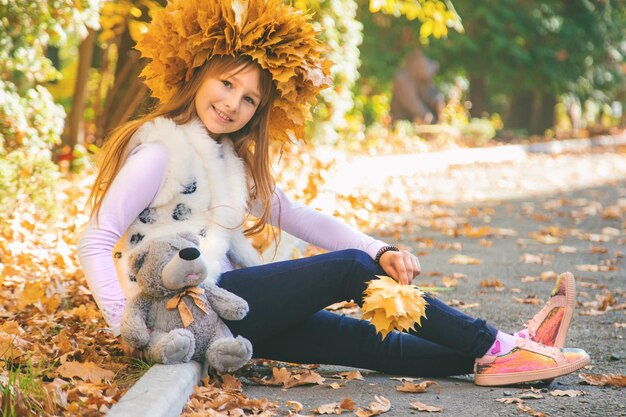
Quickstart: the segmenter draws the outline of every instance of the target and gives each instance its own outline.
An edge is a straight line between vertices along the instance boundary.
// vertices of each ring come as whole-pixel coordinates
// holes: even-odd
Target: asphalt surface
[[[582,154],[570,154],[553,157],[539,155],[520,162],[459,167],[418,177],[396,179],[387,189],[404,200],[401,212],[383,213],[388,229],[371,232],[390,242],[393,236],[420,256],[423,272],[414,282],[426,286],[443,286],[442,276],[465,274],[454,287],[436,293],[440,299],[458,305],[471,315],[483,318],[504,331],[516,331],[543,305],[519,304],[514,298],[539,298],[542,302],[547,300],[555,279],[540,279],[542,273],[572,271],[577,278],[578,304],[566,346],[584,348],[592,358],[591,366],[583,372],[598,374],[626,374],[625,309],[618,306],[626,302],[626,260],[619,255],[626,252],[626,154],[613,149]],[[416,401],[443,408],[439,416],[487,416],[532,415],[531,411],[522,411],[514,404],[502,404],[495,399],[518,397],[532,386],[486,388],[473,385],[471,376],[433,379],[442,387],[440,392],[434,387],[421,394],[397,392],[396,387],[401,383],[388,375],[361,370],[365,380],[349,381],[337,390],[329,386],[337,372],[352,369],[322,366],[317,371],[328,379],[324,385],[296,387],[288,390],[245,383],[244,394],[250,398],[266,398],[279,404],[279,415],[289,415],[285,401],[297,401],[303,404],[302,416],[312,414],[311,410],[321,405],[349,398],[359,407],[365,407],[378,395],[390,400],[392,407],[384,416],[405,416],[420,414],[408,405]],[[623,389],[586,385],[576,372],[557,379],[550,384],[536,385],[543,399],[525,399],[524,405],[540,415],[555,416],[626,416],[626,397]],[[452,265],[447,261],[458,253],[483,260],[479,265]],[[556,390],[583,390],[584,395],[576,397],[553,397],[548,392]],[[590,272],[577,270],[576,265],[602,265],[610,267],[608,272]],[[531,259],[525,254],[545,256],[546,264],[525,263],[522,259]],[[486,279],[503,283],[502,289],[479,285]],[[456,236],[454,230],[473,230],[478,237]],[[606,299],[609,292],[612,307],[602,310],[599,300]],[[549,231],[558,236],[559,242],[550,244],[550,238],[541,239]],[[557,252],[558,246],[567,246],[570,253]]]

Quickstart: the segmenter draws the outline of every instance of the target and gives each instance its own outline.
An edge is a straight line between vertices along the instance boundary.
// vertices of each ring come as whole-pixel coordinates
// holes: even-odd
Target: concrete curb
[[[115,404],[106,415],[110,417],[170,417],[179,415],[193,392],[201,377],[201,365],[193,361],[188,363],[176,365],[162,365],[158,364],[151,367],[142,378],[129,389],[119,402]]]
[[[324,189],[320,199],[330,198],[334,195],[348,193],[350,189],[364,185],[373,186],[389,177],[446,169],[450,166],[474,163],[501,162],[522,160],[530,153],[557,154],[568,151],[582,151],[603,146],[626,145],[626,132],[616,136],[605,136],[588,139],[575,139],[525,145],[509,145],[486,148],[465,149],[409,155],[398,155],[375,157],[358,157],[345,166],[327,181],[328,186]],[[178,417],[201,377],[201,367],[196,361],[187,364],[173,365],[154,365],[123,397],[106,415],[110,417]],[[302,250],[307,244],[283,232],[275,257],[273,248],[262,255],[264,260],[278,261],[291,258],[295,250]]]

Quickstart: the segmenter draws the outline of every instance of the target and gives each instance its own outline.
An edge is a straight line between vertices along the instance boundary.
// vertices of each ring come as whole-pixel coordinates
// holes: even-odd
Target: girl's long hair
[[[227,56],[215,56],[200,67],[196,69],[191,79],[182,86],[169,101],[160,103],[154,110],[138,119],[124,123],[113,131],[101,151],[98,162],[98,173],[87,203],[96,219],[104,197],[124,163],[130,151],[128,145],[134,133],[145,123],[159,117],[168,117],[178,124],[185,124],[197,117],[195,106],[195,96],[204,80],[208,77],[220,78],[223,74],[243,70],[252,65],[257,65],[250,57],[244,56],[233,57]],[[245,229],[246,235],[256,234],[263,230],[269,219],[271,207],[271,200],[275,185],[271,172],[269,153],[269,121],[271,106],[275,92],[275,87],[269,72],[260,68],[260,88],[261,100],[253,118],[239,131],[226,135],[234,141],[235,150],[244,163],[253,183],[248,198],[260,200],[263,210],[262,215],[249,227]]]

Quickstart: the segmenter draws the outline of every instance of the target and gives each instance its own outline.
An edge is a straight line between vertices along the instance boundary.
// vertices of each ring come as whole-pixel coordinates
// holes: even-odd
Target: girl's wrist
[[[374,261],[378,264],[380,264],[380,260],[383,254],[390,251],[398,252],[401,250],[400,249],[394,246],[389,245],[387,246],[383,246],[377,253],[374,259]]]

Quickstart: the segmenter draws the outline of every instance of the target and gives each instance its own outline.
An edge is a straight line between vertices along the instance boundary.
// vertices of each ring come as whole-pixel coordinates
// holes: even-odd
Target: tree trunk
[[[100,116],[97,128],[97,135],[98,139],[102,139],[113,129],[130,119],[136,112],[143,100],[147,98],[149,90],[144,86],[139,77],[139,75],[143,67],[143,63],[138,52],[133,49],[134,42],[130,37],[128,30],[121,35],[122,37],[118,46],[118,59],[115,72],[114,84],[107,94],[106,100]]]
[[[81,43],[79,47],[79,59],[76,80],[71,109],[65,124],[65,128],[62,137],[62,143],[72,148],[83,141],[84,133],[82,130],[84,112],[89,71],[92,62],[94,45],[96,37],[93,29],[89,28],[87,37]]]
[[[470,79],[470,101],[472,105],[470,109],[470,113],[472,117],[480,118],[486,111],[486,91],[485,80],[483,76],[471,76]]]
[[[508,128],[523,129],[530,130],[531,127],[533,111],[532,110],[534,101],[532,92],[522,92],[512,97],[508,114],[505,121],[505,126]]]
[[[554,116],[557,100],[553,93],[538,93],[536,99],[533,114],[531,129],[531,133],[543,135],[545,131],[554,127],[555,121],[555,116]]]

